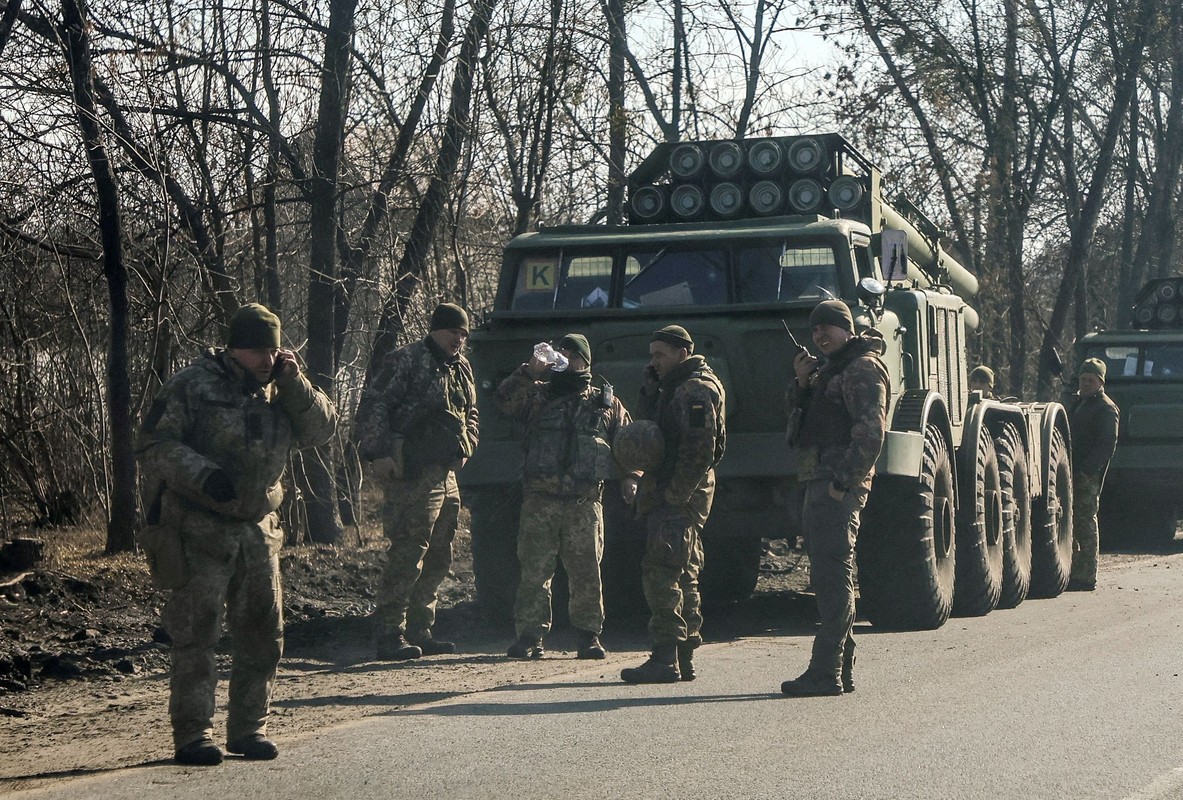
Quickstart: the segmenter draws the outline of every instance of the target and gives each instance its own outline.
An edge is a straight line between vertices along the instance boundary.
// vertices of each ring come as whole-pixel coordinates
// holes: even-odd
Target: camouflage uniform
[[[1095,587],[1099,546],[1098,514],[1099,500],[1107,467],[1115,449],[1118,434],[1119,408],[1102,388],[1097,394],[1090,396],[1075,396],[1070,414],[1073,448],[1073,520],[1074,552],[1070,576],[1071,582],[1089,588]]]
[[[697,578],[704,564],[701,534],[712,507],[715,485],[714,469],[725,449],[725,392],[723,386],[702,355],[691,355],[667,373],[654,391],[644,391],[641,398],[645,416],[660,425],[665,443],[663,463],[643,478],[637,500],[638,513],[645,515],[647,535],[646,551],[642,561],[642,585],[651,613],[649,628],[654,647],[700,640],[703,619]]]
[[[810,669],[837,674],[846,651],[853,653],[852,629],[855,609],[853,567],[860,512],[868,497],[876,463],[884,440],[890,391],[887,371],[878,356],[883,352],[883,341],[872,332],[853,338],[811,377],[809,388],[801,388],[794,380],[788,395],[789,410],[802,409],[803,417],[795,443],[798,448],[798,479],[805,488],[800,520],[808,541],[811,573],[821,624],[813,645]],[[841,501],[835,500],[828,491],[831,484],[845,490]]]
[[[514,611],[518,636],[540,639],[551,629],[551,586],[557,557],[561,559],[570,583],[569,615],[572,624],[577,630],[598,635],[602,632],[604,616],[600,567],[604,545],[602,498],[603,481],[619,476],[610,445],[617,431],[632,420],[620,401],[613,396],[606,404],[602,389],[590,386],[590,372],[571,371],[555,374],[550,382],[535,381],[523,364],[498,387],[496,401],[500,411],[525,423],[523,479],[524,494],[517,550],[521,574]]]
[[[141,428],[136,448],[147,483],[148,521],[179,530],[189,582],[172,592],[162,612],[163,623],[171,638],[170,715],[177,748],[211,735],[217,676],[215,653],[226,615],[233,635],[232,668],[229,690],[228,741],[264,733],[273,683],[283,644],[282,599],[278,554],[284,539],[276,512],[284,495],[280,480],[292,445],[320,446],[334,434],[337,413],[329,399],[300,373],[260,388],[224,351],[208,350],[201,359],[177,373],[163,386]],[[201,490],[207,478],[220,469],[233,481],[237,498],[218,504]]]
[[[399,631],[418,641],[429,638],[435,621],[436,591],[448,573],[461,502],[454,471],[459,460],[471,456],[478,443],[479,426],[472,368],[463,354],[449,359],[430,336],[391,353],[365,393],[356,412],[355,427],[360,457],[367,462],[395,455],[403,466],[403,475],[384,485],[383,525],[385,535],[390,541],[377,610],[381,636]]]

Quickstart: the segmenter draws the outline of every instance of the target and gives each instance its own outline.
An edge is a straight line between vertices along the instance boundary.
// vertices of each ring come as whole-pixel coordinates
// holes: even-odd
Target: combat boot
[[[278,757],[278,749],[275,744],[260,733],[254,733],[226,743],[228,752],[240,755],[249,760],[272,760]]]
[[[518,639],[507,651],[507,656],[511,658],[529,660],[542,658],[545,652],[540,637],[521,635]]]
[[[852,638],[848,638],[845,645],[841,671],[841,679],[842,689],[844,693],[851,693],[855,691],[855,685],[853,679],[853,669],[856,662],[855,649],[855,643]]]
[[[222,764],[224,756],[222,751],[208,735],[175,749],[175,761],[179,764],[202,766],[210,766]]]
[[[680,676],[680,680],[684,682],[693,681],[696,676],[693,660],[693,656],[694,652],[701,643],[701,637],[695,636],[677,643],[677,659]]]
[[[671,683],[680,681],[680,675],[677,663],[677,648],[676,644],[655,645],[649,659],[639,667],[622,669],[621,677],[624,682],[632,684]]]
[[[445,654],[451,654],[455,653],[455,644],[450,641],[433,639],[432,632],[428,631],[423,634],[412,637],[408,637],[408,642],[413,646],[419,647],[423,655],[427,656]]]
[[[781,688],[783,694],[796,697],[827,696],[837,696],[843,694],[843,688],[837,670],[824,670],[811,666],[802,675],[795,679],[783,682]]]
[[[379,636],[377,648],[377,660],[405,660],[419,658],[423,653],[421,647],[408,643],[402,631],[396,631],[389,634]]]
[[[579,631],[579,644],[577,654],[577,659],[584,659],[597,660],[606,658],[606,651],[599,639],[597,634],[589,631]]]

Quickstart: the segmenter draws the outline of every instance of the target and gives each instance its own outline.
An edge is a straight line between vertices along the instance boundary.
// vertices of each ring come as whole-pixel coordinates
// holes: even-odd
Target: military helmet
[[[659,426],[655,422],[647,420],[636,420],[618,430],[613,442],[613,453],[618,463],[626,470],[651,470],[661,463],[664,457],[664,439]]]

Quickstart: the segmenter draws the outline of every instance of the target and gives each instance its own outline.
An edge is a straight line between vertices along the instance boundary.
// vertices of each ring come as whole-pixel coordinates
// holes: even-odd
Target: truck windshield
[[[522,254],[517,261],[511,308],[515,310],[565,310],[619,307],[628,309],[686,305],[711,306],[825,299],[840,296],[839,265],[832,245],[773,240],[761,242],[741,242],[698,248],[659,243],[599,250],[536,251]]]
[[[1183,380],[1183,342],[1168,342],[1164,343],[1150,343],[1139,346],[1131,345],[1120,345],[1094,346],[1086,349],[1085,358],[1096,357],[1106,362],[1107,380],[1127,378],[1157,378],[1175,380]]]

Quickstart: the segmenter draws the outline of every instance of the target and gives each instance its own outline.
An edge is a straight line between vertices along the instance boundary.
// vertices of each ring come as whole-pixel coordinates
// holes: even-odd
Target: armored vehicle
[[[876,625],[933,629],[952,613],[983,614],[1000,605],[1015,605],[1029,594],[1056,595],[1065,587],[1072,547],[1070,437],[1062,405],[998,402],[967,391],[966,343],[979,318],[968,301],[977,291],[977,279],[940,247],[941,232],[908,201],[883,202],[880,171],[838,134],[659,144],[629,178],[628,225],[555,226],[518,236],[507,245],[495,306],[470,340],[481,400],[482,444],[461,476],[470,503],[478,597],[490,608],[512,606],[521,434],[489,401],[498,383],[528,357],[534,344],[573,331],[585,334],[593,347],[593,371],[628,405],[636,405],[652,331],[673,322],[686,327],[727,388],[727,452],[718,466],[715,505],[703,536],[707,559],[701,583],[705,602],[744,598],[757,582],[763,540],[797,536],[785,507],[796,496],[796,453],[786,443],[784,401],[796,341],[810,343],[809,313],[820,300],[838,297],[850,306],[858,328],[875,327],[883,334],[892,392],[888,433],[859,540],[860,604]],[[609,601],[635,586],[644,535],[608,488],[606,495],[605,586]]]
[[[1077,344],[1077,364],[1090,357],[1100,358],[1107,364],[1106,391],[1120,407],[1119,441],[1105,480],[1101,504],[1101,537],[1106,544],[1163,542],[1175,538],[1180,500],[1183,496],[1183,276],[1150,280],[1135,296],[1131,328],[1101,331],[1087,334]]]

